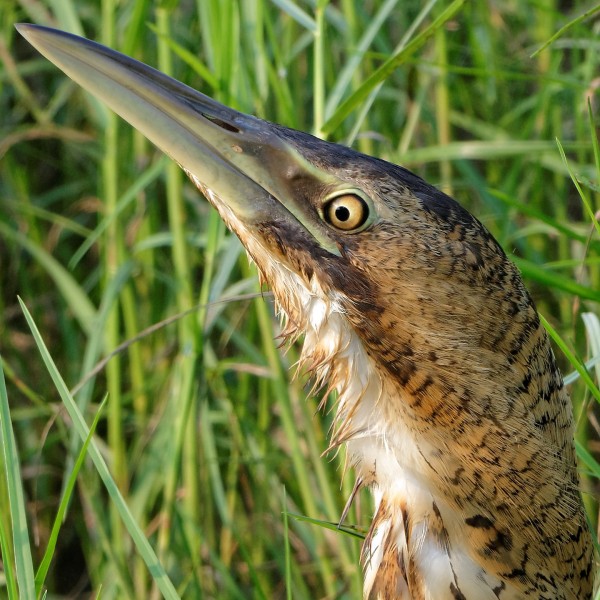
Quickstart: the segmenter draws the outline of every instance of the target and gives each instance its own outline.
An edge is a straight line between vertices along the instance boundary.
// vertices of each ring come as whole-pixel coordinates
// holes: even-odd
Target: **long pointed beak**
[[[297,227],[299,223],[313,236],[322,248],[339,256],[339,251],[323,224],[314,218],[314,210],[297,200],[291,187],[301,177],[317,180],[324,185],[335,185],[328,176],[314,167],[288,142],[278,134],[280,127],[233,110],[146,65],[94,42],[57,30],[37,25],[19,24],[16,28],[37,50],[84,88],[99,98],[179,164],[219,210],[226,221],[236,220],[249,228],[274,217]]]

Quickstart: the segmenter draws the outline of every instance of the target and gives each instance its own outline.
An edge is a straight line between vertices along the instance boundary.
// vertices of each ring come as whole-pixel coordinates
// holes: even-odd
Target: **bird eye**
[[[369,216],[369,207],[365,201],[357,194],[345,192],[335,197],[325,204],[323,208],[323,215],[326,222],[335,228],[344,231],[352,231],[360,228],[367,220]]]

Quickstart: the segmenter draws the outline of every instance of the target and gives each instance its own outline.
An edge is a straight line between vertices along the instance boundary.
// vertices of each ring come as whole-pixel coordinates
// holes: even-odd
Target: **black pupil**
[[[347,221],[350,217],[350,212],[348,208],[344,206],[338,206],[335,210],[335,215],[338,221],[343,222]]]

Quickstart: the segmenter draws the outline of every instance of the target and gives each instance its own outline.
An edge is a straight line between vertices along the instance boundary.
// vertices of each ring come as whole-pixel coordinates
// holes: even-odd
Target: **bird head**
[[[139,130],[181,166],[239,238],[283,311],[288,338],[305,337],[300,363],[338,395],[332,446],[346,443],[360,483],[375,487],[379,508],[367,544],[367,591],[380,589],[383,598],[422,586],[428,556],[449,564],[453,578],[435,577],[427,597],[445,597],[461,577],[468,597],[492,597],[478,592],[483,581],[489,592],[510,586],[520,593],[533,589],[536,568],[543,563],[571,578],[568,562],[576,554],[590,561],[591,546],[578,494],[570,406],[546,336],[518,272],[484,226],[452,199],[403,168],[303,133],[237,112],[143,64],[90,41],[48,28],[21,24],[19,31],[45,56]],[[523,532],[519,540],[509,533],[515,525]],[[387,570],[393,575],[384,582],[379,575]]]

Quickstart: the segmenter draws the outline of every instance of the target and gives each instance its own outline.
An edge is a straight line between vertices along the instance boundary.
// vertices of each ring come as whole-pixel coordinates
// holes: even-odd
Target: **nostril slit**
[[[204,113],[201,113],[203,117],[212,122],[216,125],[224,129],[235,133],[239,133],[241,131],[237,127],[212,115]]]

